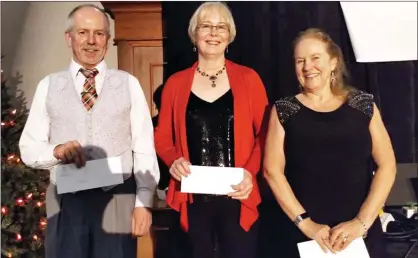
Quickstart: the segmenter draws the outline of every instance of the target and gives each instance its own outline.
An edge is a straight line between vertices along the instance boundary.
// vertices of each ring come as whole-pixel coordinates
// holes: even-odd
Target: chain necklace
[[[218,71],[215,75],[210,75],[202,71],[201,71],[199,67],[196,68],[197,72],[203,76],[205,76],[209,78],[212,82],[212,88],[215,88],[216,87],[216,83],[215,83],[218,77],[218,75],[222,74],[225,69],[226,69],[225,64],[222,69]]]

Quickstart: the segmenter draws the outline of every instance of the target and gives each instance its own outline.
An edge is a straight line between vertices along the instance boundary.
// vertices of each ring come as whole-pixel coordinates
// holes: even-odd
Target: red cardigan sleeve
[[[264,85],[261,79],[257,73],[253,70],[247,75],[249,77],[247,81],[250,85],[249,85],[251,101],[250,105],[252,110],[253,124],[255,132],[255,143],[250,157],[244,167],[248,171],[252,174],[254,179],[260,168],[262,156],[262,152],[264,144],[266,119],[266,110],[268,110],[268,100]]]
[[[159,111],[158,120],[158,124],[154,132],[155,145],[156,151],[159,157],[164,161],[166,165],[170,167],[175,160],[181,157],[181,155],[177,153],[173,140],[174,136],[173,134],[174,130],[174,123],[173,119],[174,115],[174,103],[176,80],[172,75],[167,81],[162,92],[161,107]]]

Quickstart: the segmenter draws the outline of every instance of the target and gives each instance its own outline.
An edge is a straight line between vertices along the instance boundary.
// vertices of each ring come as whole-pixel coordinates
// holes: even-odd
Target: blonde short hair
[[[194,45],[196,41],[195,35],[199,20],[208,12],[219,12],[220,16],[224,18],[229,26],[230,31],[229,32],[229,43],[233,42],[235,38],[236,34],[236,28],[234,20],[232,14],[230,10],[226,4],[222,2],[206,2],[201,4],[198,8],[194,13],[190,21],[188,31],[189,37]]]

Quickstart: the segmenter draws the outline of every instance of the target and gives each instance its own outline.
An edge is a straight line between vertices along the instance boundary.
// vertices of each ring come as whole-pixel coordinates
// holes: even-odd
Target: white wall
[[[5,56],[2,60],[2,65],[1,69],[4,70],[4,75],[9,75],[11,71],[16,50],[16,42],[19,42],[20,40],[22,29],[24,25],[25,19],[21,19],[26,16],[29,4],[29,2],[0,2],[1,8],[1,53]]]
[[[20,38],[16,43],[16,53],[12,67],[12,76],[18,72],[23,75],[22,82],[18,87],[24,91],[29,107],[30,107],[38,82],[44,77],[49,74],[67,68],[71,60],[71,49],[67,47],[64,36],[64,32],[66,28],[66,18],[71,10],[79,4],[91,3],[101,7],[100,2],[31,2],[28,8]],[[116,46],[113,46],[113,37],[109,42],[109,49],[105,59],[109,67],[117,68],[117,51]],[[114,23],[111,19],[111,34],[114,35]],[[8,41],[4,37],[2,41]]]

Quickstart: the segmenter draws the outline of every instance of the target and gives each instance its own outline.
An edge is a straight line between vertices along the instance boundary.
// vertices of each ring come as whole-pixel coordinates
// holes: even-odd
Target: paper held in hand
[[[186,177],[182,177],[181,186],[181,192],[187,193],[208,194],[212,194],[225,195],[234,191],[231,186],[239,184],[243,180],[244,176],[244,168],[224,167],[202,166],[198,166],[190,165],[190,174]]]
[[[361,237],[354,240],[349,244],[347,248],[340,252],[333,254],[330,250],[326,253],[323,251],[317,242],[313,240],[299,243],[298,244],[299,253],[301,258],[370,258],[367,249],[363,240]]]
[[[57,190],[58,194],[75,192],[79,191],[115,185],[123,183],[123,178],[121,157],[111,157],[109,158],[87,161],[85,166],[81,168],[77,168],[75,164],[58,165],[55,171],[56,177]]]

